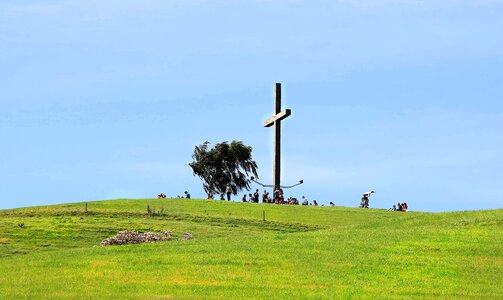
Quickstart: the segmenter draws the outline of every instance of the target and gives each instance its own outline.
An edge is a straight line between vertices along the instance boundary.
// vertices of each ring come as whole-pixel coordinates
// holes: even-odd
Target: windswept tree
[[[250,185],[249,174],[257,178],[257,164],[251,157],[252,147],[246,146],[240,141],[233,140],[230,144],[226,141],[217,144],[211,149],[207,149],[210,143],[207,141],[196,147],[192,156],[193,162],[188,164],[193,169],[193,174],[199,176],[203,181],[203,188],[207,194],[220,194],[225,193],[227,185],[230,184],[234,195],[243,189],[249,189]]]

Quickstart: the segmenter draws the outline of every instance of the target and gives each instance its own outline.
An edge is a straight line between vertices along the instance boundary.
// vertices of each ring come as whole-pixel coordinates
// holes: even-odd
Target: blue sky
[[[112,1],[5,1],[0,1],[0,209],[47,204],[121,198],[153,197],[161,192],[173,197],[188,189],[194,197],[205,197],[201,183],[188,166],[194,146],[207,140],[213,143],[237,139],[252,147],[262,182],[272,182],[272,129],[263,127],[263,121],[273,114],[273,82],[282,82],[284,107],[292,108],[292,116],[283,122],[283,184],[292,184],[303,178],[306,184],[287,191],[287,195],[356,207],[363,191],[376,190],[370,202],[372,207],[387,208],[398,202],[407,202],[411,210],[436,211],[502,208],[503,200],[501,194],[503,154],[503,1],[415,1],[411,0],[313,1]]]

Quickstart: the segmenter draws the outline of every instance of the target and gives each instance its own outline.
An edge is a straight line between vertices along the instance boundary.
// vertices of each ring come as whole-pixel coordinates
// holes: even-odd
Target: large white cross
[[[265,121],[264,127],[270,127],[274,125],[275,129],[274,140],[274,158],[273,167],[274,189],[281,187],[280,181],[281,173],[281,121],[291,115],[291,109],[286,109],[281,112],[281,83],[275,83],[274,95],[274,101],[275,115]]]

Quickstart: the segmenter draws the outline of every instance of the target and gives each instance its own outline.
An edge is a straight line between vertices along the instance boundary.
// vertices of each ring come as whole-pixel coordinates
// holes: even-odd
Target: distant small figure
[[[242,198],[242,202],[245,203],[247,202],[246,194],[244,194]]]
[[[368,208],[368,197],[364,196],[366,195],[364,194],[361,199],[360,204],[360,208]]]
[[[397,210],[396,205],[393,205],[392,208],[388,209],[391,211],[396,211]]]
[[[213,200],[214,198],[214,194],[213,193],[209,193],[208,196],[208,200]]]
[[[284,194],[282,189],[279,189],[279,204],[284,204],[286,203],[284,198]]]
[[[364,193],[360,203],[360,207],[363,208],[368,208],[369,206],[369,198],[372,193],[376,193],[373,191],[369,191]]]
[[[224,193],[221,193],[220,196],[220,200],[225,200],[224,195]]]
[[[280,198],[280,194],[281,192],[279,187],[278,187],[274,190],[273,195],[274,203],[279,204]]]
[[[314,206],[318,206],[318,204],[316,200],[313,200],[313,204]]]
[[[253,195],[253,202],[258,203],[259,201],[259,191],[257,188]]]
[[[307,199],[303,196],[302,197],[302,205],[308,205],[309,204]]]
[[[166,198],[166,195],[162,193],[161,193],[158,195],[158,199]]]
[[[185,193],[185,198],[187,199],[191,199],[190,192],[189,194],[186,190],[184,193]]]
[[[334,207],[336,205],[332,202],[329,203],[330,207]]]
[[[265,189],[262,195],[262,203],[268,203],[268,195],[269,195],[267,191]]]
[[[249,195],[248,202],[250,203],[254,202],[253,197],[251,193],[249,193],[248,197]]]
[[[226,189],[227,201],[230,201],[232,192],[233,192],[232,188],[230,184],[227,184]]]

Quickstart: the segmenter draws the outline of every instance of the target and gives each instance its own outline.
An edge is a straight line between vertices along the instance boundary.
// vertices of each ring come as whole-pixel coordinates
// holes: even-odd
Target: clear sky
[[[181,195],[186,189],[195,197],[205,197],[200,178],[194,177],[189,165],[194,147],[207,140],[213,143],[237,139],[253,147],[253,156],[259,166],[260,180],[272,183],[272,128],[263,128],[263,121],[273,114],[273,82],[282,82],[284,108],[292,108],[292,116],[283,122],[282,184],[293,184],[304,178],[305,184],[287,191],[287,196],[304,197],[326,204],[357,206],[364,191],[376,190],[370,201],[371,207],[387,208],[398,202],[408,202],[410,210],[437,211],[502,208],[503,156],[503,0],[453,0],[421,1],[417,0],[263,1],[68,0],[64,1],[1,0],[0,5],[0,209],[47,204],[121,198],[154,197],[162,191],[169,196]]]

